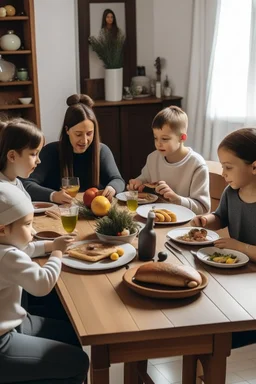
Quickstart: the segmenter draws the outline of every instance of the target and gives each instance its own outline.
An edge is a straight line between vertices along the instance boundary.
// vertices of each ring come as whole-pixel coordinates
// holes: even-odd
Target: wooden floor
[[[226,384],[256,384],[256,345],[246,347],[235,350],[233,350],[231,355],[228,359],[227,374]],[[182,362],[181,357],[174,357],[170,358],[166,358],[162,359],[150,360],[148,372],[156,384],[181,384],[181,372]],[[116,364],[111,367],[110,374],[110,384],[123,384],[123,364]],[[90,349],[86,347],[84,349],[89,355]]]

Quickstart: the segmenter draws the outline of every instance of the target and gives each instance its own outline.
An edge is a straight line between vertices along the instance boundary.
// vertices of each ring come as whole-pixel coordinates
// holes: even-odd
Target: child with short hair
[[[200,215],[194,218],[193,225],[201,226],[216,230],[222,228],[228,227],[230,238],[221,238],[215,241],[215,245],[220,248],[225,248],[237,250],[246,253],[251,260],[256,262],[256,160],[256,128],[242,128],[231,133],[225,137],[219,145],[218,150],[218,156],[223,168],[223,176],[228,184],[221,197],[220,203],[216,211],[207,215]]]
[[[87,355],[79,347],[79,343],[70,323],[29,315],[21,305],[21,296],[23,288],[33,295],[44,296],[51,291],[58,279],[61,269],[61,262],[62,254],[73,239],[66,235],[51,242],[39,241],[33,244],[31,234],[33,215],[33,205],[24,193],[10,183],[1,183],[0,188],[0,319],[0,383],[13,382],[17,383],[22,382],[41,383],[68,383],[81,384],[86,378],[89,363]],[[44,255],[47,251],[52,253],[43,267],[32,261],[30,256]]]
[[[251,261],[256,262],[256,128],[242,128],[231,133],[224,138],[218,147],[218,156],[223,168],[223,176],[229,185],[225,189],[221,197],[220,203],[216,211],[206,215],[201,215],[194,218],[191,225],[201,226],[216,230],[227,227],[231,238],[221,238],[215,241],[214,245],[219,248],[224,248],[236,250],[247,254]],[[255,343],[256,341],[256,330],[244,332],[237,332],[232,334],[232,348],[236,348]]]
[[[19,118],[12,119],[0,122],[0,182],[8,182],[14,184],[26,194],[30,200],[30,196],[26,191],[21,181],[16,177],[28,178],[29,176],[40,162],[39,155],[44,143],[44,137],[42,133],[32,122]]]
[[[187,138],[188,118],[185,112],[180,108],[176,106],[171,106],[164,109],[157,114],[154,119],[152,125],[156,150],[150,154],[147,158],[146,164],[137,178],[130,180],[127,188],[131,190],[142,190],[145,183],[157,183],[155,191],[161,195],[171,203],[181,205],[190,209],[197,214],[209,212],[210,206],[209,179],[208,168],[202,156],[195,152],[190,147],[185,147],[184,143]]]

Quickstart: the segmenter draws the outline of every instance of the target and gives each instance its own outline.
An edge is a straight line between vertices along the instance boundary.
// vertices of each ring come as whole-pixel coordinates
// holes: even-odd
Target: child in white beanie
[[[73,239],[67,235],[50,242],[32,242],[32,235],[33,205],[23,192],[16,187],[8,183],[0,183],[0,322],[0,383],[12,382],[55,383],[70,383],[81,384],[87,375],[88,367],[88,358],[81,348],[70,323],[63,321],[29,315],[21,305],[21,297],[23,288],[35,296],[43,296],[48,294],[54,286],[60,274],[62,253]],[[42,267],[31,260],[31,256],[43,255],[47,252],[51,252],[49,259]]]

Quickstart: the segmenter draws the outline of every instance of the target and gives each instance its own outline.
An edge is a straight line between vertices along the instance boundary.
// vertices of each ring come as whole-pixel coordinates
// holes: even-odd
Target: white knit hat
[[[33,212],[34,210],[33,206],[31,202],[24,192],[17,187],[9,183],[0,182],[0,225],[7,225],[14,222],[27,215]]]

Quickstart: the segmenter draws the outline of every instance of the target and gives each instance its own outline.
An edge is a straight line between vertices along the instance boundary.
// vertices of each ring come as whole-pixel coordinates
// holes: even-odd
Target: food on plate
[[[143,185],[149,188],[155,189],[157,187],[158,183],[159,182],[153,182],[149,183],[144,183]]]
[[[111,254],[116,253],[119,258],[118,252],[117,254],[118,247],[117,247],[112,244],[96,242],[92,242],[90,243],[86,243],[76,247],[72,248],[67,251],[68,255],[75,258],[88,261],[94,262],[110,257]]]
[[[113,252],[110,256],[110,259],[113,261],[115,261],[119,259],[119,254],[117,252]]]
[[[155,200],[155,196],[149,193],[139,192],[138,195],[138,202],[140,203],[145,202],[149,202]]]
[[[177,217],[176,214],[171,211],[167,209],[152,209],[152,210],[155,214],[155,222],[175,222],[177,221]]]
[[[211,256],[210,254],[208,258],[209,261],[213,261],[217,263],[228,264],[233,264],[237,262],[238,260],[237,256],[236,256],[232,254],[223,254],[218,252],[214,252]]]
[[[177,239],[189,242],[202,242],[207,241],[207,230],[205,229],[194,228],[184,235],[180,236],[177,237]]]
[[[116,253],[120,256],[123,256],[124,254],[124,250],[121,248],[117,248],[117,249]]]
[[[142,282],[160,284],[168,286],[177,287],[183,287],[194,288],[198,286],[202,283],[202,279],[200,274],[193,268],[189,266],[182,265],[182,266],[169,263],[152,263],[150,262],[139,267],[136,272],[134,278],[138,281]]]

